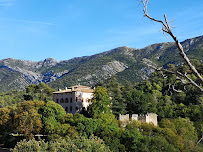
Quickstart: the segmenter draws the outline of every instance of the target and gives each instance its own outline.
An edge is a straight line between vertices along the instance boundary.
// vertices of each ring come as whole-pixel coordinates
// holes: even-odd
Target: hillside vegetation
[[[164,77],[159,71],[151,75],[149,79],[135,84],[128,82],[124,84],[119,83],[116,77],[112,77],[105,83],[100,83],[96,88],[92,102],[87,111],[84,111],[80,114],[66,114],[65,110],[58,104],[51,100],[53,90],[46,85],[42,83],[38,85],[30,85],[23,91],[15,91],[5,94],[1,94],[0,103],[1,101],[0,116],[0,143],[7,147],[14,147],[13,151],[16,152],[22,151],[22,149],[29,151],[121,151],[130,151],[149,152],[153,151],[184,152],[190,151],[199,152],[203,147],[203,142],[199,142],[202,136],[203,120],[203,103],[202,93],[190,84],[185,86],[172,73]],[[158,126],[155,126],[151,123],[144,123],[137,121],[122,122],[116,119],[119,114],[144,114],[148,112],[155,113],[158,115]],[[182,71],[183,69],[187,71],[189,76],[195,78],[186,65],[176,67],[173,65],[168,65],[168,69]],[[193,63],[201,74],[203,74],[203,64],[196,60],[192,60]],[[38,134],[43,135],[41,140],[33,137]],[[170,86],[175,83],[176,91]]]

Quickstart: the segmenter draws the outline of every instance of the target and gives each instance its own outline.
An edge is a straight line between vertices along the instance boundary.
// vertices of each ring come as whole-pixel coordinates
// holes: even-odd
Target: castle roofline
[[[69,87],[64,90],[60,90],[55,92],[53,92],[53,94],[57,94],[66,93],[77,92],[92,93],[94,92],[94,89],[89,88],[91,87],[79,85],[77,85]]]

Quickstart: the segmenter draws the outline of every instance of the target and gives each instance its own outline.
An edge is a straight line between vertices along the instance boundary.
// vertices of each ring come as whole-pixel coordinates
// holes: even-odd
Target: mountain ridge
[[[173,63],[177,65],[182,65],[183,61],[178,53],[177,48],[174,42],[166,42],[164,43],[158,43],[147,46],[141,49],[132,48],[125,46],[118,47],[108,51],[96,54],[89,56],[77,57],[67,60],[58,61],[53,58],[47,58],[43,60],[36,62],[38,61],[21,60],[10,58],[0,60],[0,84],[1,88],[0,91],[21,90],[30,84],[37,84],[41,82],[48,83],[51,87],[55,88],[59,88],[80,83],[81,84],[90,86],[94,85],[100,81],[104,81],[115,74],[119,81],[123,81],[127,80],[132,82],[136,82],[144,80],[148,78],[148,76],[155,70],[150,66],[165,66],[170,63]],[[188,39],[182,42],[181,43],[189,57],[197,59],[203,61],[203,56],[202,52],[203,50],[203,36],[199,36],[194,38]]]

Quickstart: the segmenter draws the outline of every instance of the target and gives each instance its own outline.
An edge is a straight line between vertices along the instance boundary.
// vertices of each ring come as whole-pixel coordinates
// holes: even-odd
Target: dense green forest
[[[177,79],[175,74],[168,74],[164,76],[162,72],[155,72],[148,80],[134,84],[127,82],[120,84],[115,77],[111,77],[106,83],[100,82],[96,87],[92,101],[93,102],[89,107],[87,111],[84,111],[80,114],[66,114],[65,110],[58,104],[52,101],[52,94],[53,90],[46,85],[42,83],[38,85],[30,85],[23,91],[2,92],[0,95],[0,143],[6,147],[12,147],[14,152],[31,151],[124,151],[138,151],[142,152],[163,151],[173,152],[176,151],[201,151],[203,148],[203,141],[199,142],[202,136],[203,130],[203,96],[195,87],[190,84],[184,85],[181,81]],[[131,121],[123,123],[117,119],[119,114],[132,114],[136,113],[143,114],[150,112],[158,114],[158,126],[155,126],[151,123],[142,123],[138,121]],[[179,67],[172,65],[168,65],[168,69],[172,71],[186,71],[195,81],[195,77],[186,65]],[[203,74],[203,64],[194,59],[193,63],[201,74]]]

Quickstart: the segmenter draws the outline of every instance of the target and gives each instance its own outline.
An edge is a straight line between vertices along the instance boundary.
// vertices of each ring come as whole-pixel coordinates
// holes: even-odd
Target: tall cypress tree
[[[115,76],[114,76],[108,81],[107,88],[112,101],[112,113],[118,117],[120,113],[121,114],[125,114],[126,112],[126,103],[122,95],[121,86],[119,82],[117,80]]]

